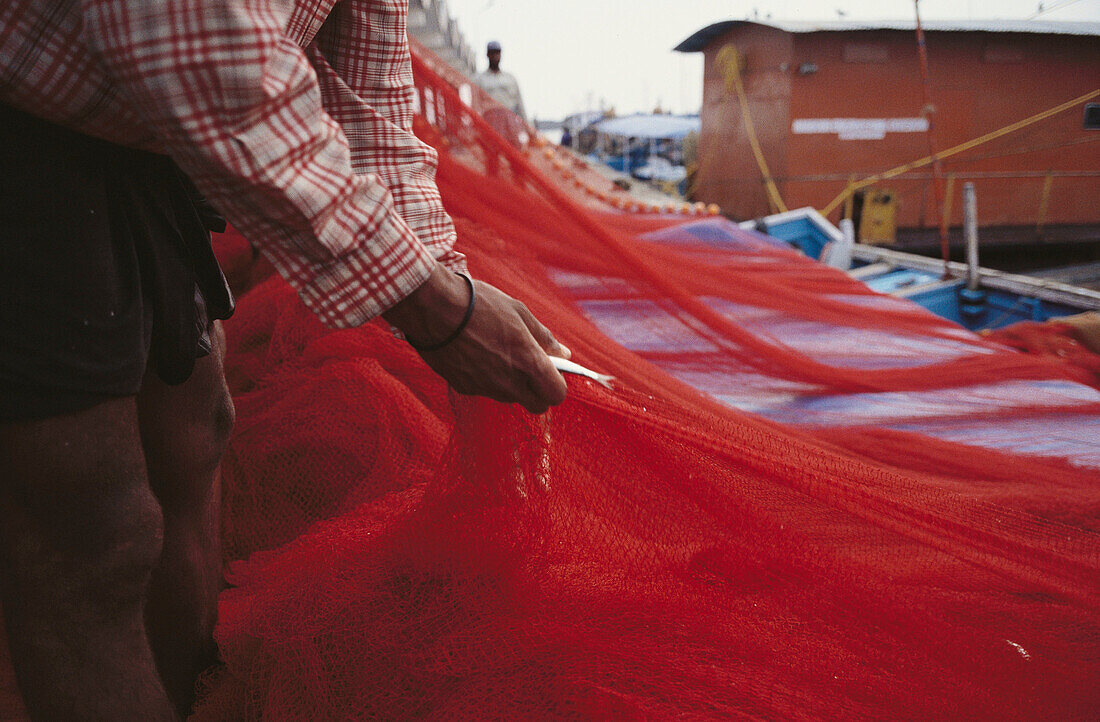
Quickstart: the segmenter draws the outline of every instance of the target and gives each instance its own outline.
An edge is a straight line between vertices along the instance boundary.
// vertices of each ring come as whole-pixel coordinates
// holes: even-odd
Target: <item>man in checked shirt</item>
[[[407,0],[4,0],[0,7],[0,412],[0,592],[16,676],[31,716],[42,719],[168,720],[187,712],[196,673],[212,660],[211,634],[220,579],[217,539],[217,467],[233,420],[224,381],[215,319],[232,310],[191,183],[261,249],[317,315],[330,326],[355,326],[381,314],[421,349],[425,361],[459,391],[522,404],[536,414],[564,400],[566,388],[547,355],[569,355],[522,305],[492,287],[455,275],[465,266],[434,181],[436,154],[411,134],[413,87],[406,33]]]

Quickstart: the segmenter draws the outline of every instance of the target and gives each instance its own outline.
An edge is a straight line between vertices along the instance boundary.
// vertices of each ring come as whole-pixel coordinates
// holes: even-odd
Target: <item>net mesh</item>
[[[414,43],[419,135],[440,150],[439,183],[473,273],[525,302],[585,366],[616,376],[613,390],[570,376],[568,401],[542,418],[494,402],[457,396],[381,323],[336,332],[323,327],[238,237],[218,241],[243,294],[228,333],[227,373],[239,418],[224,466],[226,555],[232,587],[222,595],[218,636],[224,664],[204,678],[197,720],[395,719],[932,718],[1088,719],[1100,708],[1100,395],[1088,357],[1018,352],[1003,338],[979,338],[908,303],[878,294],[757,234],[689,207],[639,207],[577,160],[501,136],[461,100],[464,82]]]

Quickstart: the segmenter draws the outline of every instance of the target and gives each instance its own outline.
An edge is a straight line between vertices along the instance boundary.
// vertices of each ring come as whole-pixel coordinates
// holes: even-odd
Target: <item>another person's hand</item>
[[[540,414],[566,398],[566,382],[549,360],[549,355],[568,358],[569,353],[523,304],[490,285],[475,280],[477,298],[474,311],[466,327],[458,337],[439,350],[420,352],[425,361],[457,391],[464,394],[485,396],[506,403],[519,403],[532,413]],[[384,314],[385,318],[404,333],[416,345],[428,345],[444,339],[460,324],[470,299],[470,291],[465,279],[439,265],[422,286]]]

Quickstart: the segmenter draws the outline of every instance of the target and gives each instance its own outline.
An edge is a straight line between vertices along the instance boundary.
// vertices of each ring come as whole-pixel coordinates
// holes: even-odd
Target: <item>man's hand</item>
[[[464,394],[485,396],[506,403],[519,403],[532,413],[540,414],[566,398],[566,382],[549,360],[549,354],[567,358],[569,353],[523,304],[490,285],[475,281],[477,297],[474,313],[461,335],[442,349],[421,353],[424,360],[457,391]],[[464,280],[441,265],[422,286],[383,315],[416,344],[427,345],[446,338],[460,323],[470,300],[469,289]]]

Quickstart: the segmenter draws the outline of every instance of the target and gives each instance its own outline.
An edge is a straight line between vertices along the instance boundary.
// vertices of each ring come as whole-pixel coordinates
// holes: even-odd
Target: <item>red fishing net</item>
[[[253,268],[247,242],[223,240],[227,262],[248,290],[230,322],[227,370],[239,418],[224,468],[226,550],[232,588],[223,594],[218,638],[225,664],[204,679],[197,720],[821,718],[1088,719],[1100,708],[1100,399],[1089,371],[1055,354],[1024,354],[963,330],[910,304],[883,295],[730,222],[675,208],[617,210],[627,202],[578,160],[539,148],[515,149],[460,102],[464,84],[417,47],[418,133],[440,150],[439,184],[474,274],[524,301],[585,366],[616,376],[612,389],[572,376],[568,401],[541,418],[485,400],[458,397],[382,324],[331,332],[313,318],[285,283]]]
[[[422,50],[415,65],[424,109],[416,129],[441,151],[439,182],[473,273],[525,301],[586,366],[617,376],[614,391],[570,377],[570,400],[541,419],[495,403],[455,397],[382,325],[332,333],[320,327],[280,280],[270,280],[244,297],[230,324],[230,366],[240,421],[226,465],[226,527],[235,588],[224,595],[219,634],[226,667],[207,679],[200,719],[534,718],[647,719],[678,717],[1086,718],[1100,701],[1100,600],[1098,594],[1100,475],[1085,435],[1040,448],[1003,428],[1022,423],[1035,436],[1072,418],[1096,430],[1100,399],[1082,368],[1054,356],[1024,355],[972,335],[916,307],[873,294],[855,282],[724,221],[668,212],[620,213],[609,184],[567,155],[513,149],[459,103],[459,92],[435,72]]]
[[[1021,322],[989,333],[986,338],[1028,353],[1056,357],[1068,364],[1076,366],[1091,376],[1091,384],[1100,389],[1100,333],[1100,317],[1086,320],[1083,316],[1078,318],[1090,325],[1086,328],[1066,322]]]

